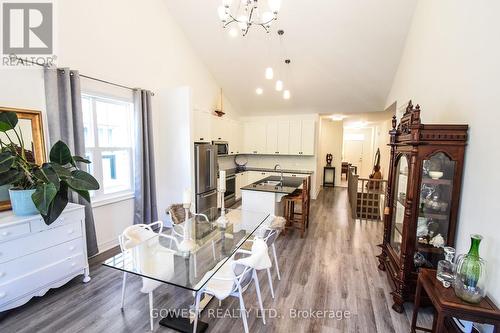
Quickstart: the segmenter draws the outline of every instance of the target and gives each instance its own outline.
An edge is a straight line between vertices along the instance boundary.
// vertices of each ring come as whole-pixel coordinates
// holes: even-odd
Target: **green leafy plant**
[[[45,223],[49,225],[57,219],[67,205],[70,191],[75,192],[90,203],[89,191],[99,189],[99,184],[93,176],[86,172],[79,169],[78,163],[90,164],[89,160],[79,156],[73,156],[68,146],[63,141],[58,141],[52,146],[49,156],[49,162],[39,165],[35,163],[32,152],[25,149],[22,133],[18,126],[18,119],[15,112],[0,112],[0,132],[5,133],[5,138],[0,138],[0,185],[12,184],[12,189],[19,190],[28,190],[35,189],[31,199],[44,219]],[[13,138],[17,139],[16,143]]]

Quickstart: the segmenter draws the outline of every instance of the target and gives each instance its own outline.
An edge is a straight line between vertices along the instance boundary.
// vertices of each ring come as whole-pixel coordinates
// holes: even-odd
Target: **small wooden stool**
[[[463,301],[455,295],[453,288],[444,288],[441,282],[436,279],[436,270],[426,269],[421,269],[418,276],[417,287],[415,297],[415,303],[411,327],[411,332],[413,333],[417,330],[428,332],[441,333],[446,332],[445,319],[453,317],[479,323],[490,324],[495,326],[494,332],[499,332],[500,324],[500,311],[490,299],[486,297],[478,304],[471,304]],[[417,327],[416,323],[421,300],[422,288],[431,301],[436,311],[434,318],[432,329]]]

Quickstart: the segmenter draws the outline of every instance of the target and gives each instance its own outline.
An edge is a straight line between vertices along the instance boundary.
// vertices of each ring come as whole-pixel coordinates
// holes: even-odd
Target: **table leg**
[[[436,326],[434,330],[433,329],[434,333],[440,333],[444,332],[445,328],[445,320],[446,316],[444,314],[440,313],[437,314]]]
[[[417,284],[415,298],[413,313],[411,327],[411,332],[414,333],[415,331],[417,320],[420,304],[421,300],[421,296],[422,286],[420,280],[421,279],[418,279]]]

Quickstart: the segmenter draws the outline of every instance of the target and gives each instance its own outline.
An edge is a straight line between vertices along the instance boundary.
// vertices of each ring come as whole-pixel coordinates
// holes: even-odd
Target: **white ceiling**
[[[382,111],[400,59],[416,0],[283,0],[278,20],[274,25],[270,34],[266,34],[260,27],[253,27],[246,37],[230,37],[222,27],[217,15],[217,8],[223,0],[165,0],[173,16],[181,26],[196,51],[212,73],[235,108],[244,115],[266,113],[348,113]],[[284,68],[285,55],[292,60],[289,80],[283,73],[286,88],[291,90],[292,98],[286,101],[274,89],[274,81],[268,81],[263,77],[266,66],[272,66],[277,74],[279,65]],[[276,30],[285,29],[282,49]],[[258,97],[255,92],[256,87],[264,88],[264,94]]]

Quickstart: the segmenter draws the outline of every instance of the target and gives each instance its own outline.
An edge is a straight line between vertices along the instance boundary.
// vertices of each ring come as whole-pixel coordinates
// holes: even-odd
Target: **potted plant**
[[[31,152],[25,149],[22,132],[17,125],[18,119],[15,112],[0,112],[0,132],[5,134],[4,138],[0,140],[0,185],[11,185],[9,192],[13,210],[15,215],[28,215],[40,213],[48,226],[57,219],[68,203],[68,195],[71,190],[90,202],[89,190],[99,190],[99,184],[93,176],[78,168],[78,163],[90,164],[89,160],[79,156],[73,156],[68,146],[63,141],[58,141],[52,146],[49,156],[49,162],[37,166]]]

